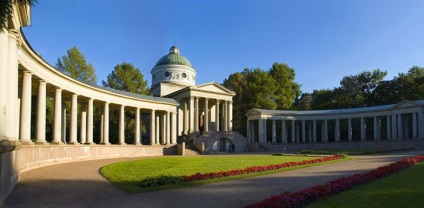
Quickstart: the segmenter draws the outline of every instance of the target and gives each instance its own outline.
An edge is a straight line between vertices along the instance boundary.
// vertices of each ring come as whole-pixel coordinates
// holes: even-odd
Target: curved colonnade
[[[91,85],[75,80],[56,70],[39,56],[30,46],[22,33],[21,27],[30,25],[30,6],[13,1],[13,14],[9,18],[7,28],[0,32],[0,170],[0,206],[19,180],[20,172],[43,166],[57,163],[91,159],[118,157],[138,157],[171,154],[176,154],[177,132],[177,107],[179,103],[173,99],[140,95]],[[53,125],[46,124],[47,99],[52,99],[54,112]],[[125,129],[125,115],[127,111],[135,112],[135,129]],[[119,113],[119,128],[111,129],[109,121],[111,111]],[[95,124],[94,113],[95,108],[101,109],[101,122]],[[134,131],[134,139],[126,144],[125,131]],[[111,142],[109,130],[118,131],[118,140]],[[93,129],[95,125],[100,126],[100,136],[94,135]],[[47,139],[46,128],[50,128],[53,134],[51,139]],[[146,134],[142,134],[142,123],[144,128]],[[67,120],[66,115],[70,116]]]
[[[326,143],[364,142],[369,141],[389,141],[412,140],[424,140],[424,100],[416,101],[405,101],[398,104],[360,108],[334,110],[308,111],[296,111],[274,110],[254,109],[247,113],[248,120],[247,125],[247,136],[250,143],[258,142],[275,144]]]
[[[19,72],[22,77],[21,100],[20,131],[19,137],[21,142],[31,143],[30,133],[31,125],[31,94],[37,94],[38,98],[36,117],[36,135],[35,144],[46,144],[45,127],[46,96],[49,95],[54,98],[54,114],[53,137],[51,143],[58,144],[62,143],[77,144],[94,144],[93,135],[93,107],[96,105],[102,108],[102,114],[101,135],[100,144],[110,144],[109,139],[109,113],[111,109],[115,109],[119,111],[119,140],[118,144],[125,145],[124,122],[125,111],[131,111],[135,112],[135,138],[134,144],[141,144],[140,121],[140,112],[151,114],[149,123],[150,129],[150,144],[176,144],[176,127],[169,124],[175,123],[176,117],[176,106],[179,104],[173,99],[138,95],[130,93],[93,86],[80,82],[65,75],[55,69],[48,64],[37,55],[33,51],[24,40],[18,53],[19,67]],[[66,100],[71,103],[69,133],[65,133],[67,123],[63,122],[66,111],[63,104]],[[82,111],[78,119],[78,105]],[[78,126],[80,130],[80,134],[76,135]],[[77,126],[79,120],[81,125]],[[69,138],[64,138],[67,134]]]

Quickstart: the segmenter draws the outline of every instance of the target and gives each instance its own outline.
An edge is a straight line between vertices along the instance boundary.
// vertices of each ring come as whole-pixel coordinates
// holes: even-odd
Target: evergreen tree
[[[148,87],[147,81],[145,80],[143,75],[138,68],[135,68],[131,63],[122,62],[124,63],[116,65],[113,71],[107,76],[107,80],[102,82],[103,86],[108,87],[119,90],[140,94],[148,95],[150,94],[150,90]]]
[[[67,54],[62,56],[62,58],[58,58],[58,60],[56,66],[57,69],[67,75],[73,78],[83,82],[96,85],[97,84],[95,72],[93,66],[90,64],[88,64],[83,54],[79,51],[77,47],[74,46],[74,47],[68,50],[67,49]]]

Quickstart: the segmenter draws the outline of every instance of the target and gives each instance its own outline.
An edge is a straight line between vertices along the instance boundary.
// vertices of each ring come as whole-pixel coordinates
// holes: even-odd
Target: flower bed
[[[234,176],[238,175],[268,171],[297,166],[306,165],[324,162],[341,159],[345,157],[345,155],[337,155],[335,156],[330,156],[318,158],[310,160],[306,160],[298,162],[287,162],[282,164],[278,164],[262,166],[254,166],[243,169],[224,171],[209,173],[203,173],[205,174],[198,173],[193,175],[187,176],[170,176],[162,175],[157,177],[153,177],[147,178],[140,182],[140,186],[145,187],[151,187],[161,185],[174,184],[178,183],[196,181],[212,179],[217,178]]]
[[[266,208],[285,207],[283,208],[301,207],[307,204],[335,194],[359,185],[382,178],[409,167],[417,163],[424,161],[424,156],[416,156],[411,158],[407,158],[401,161],[396,162],[389,165],[372,170],[366,173],[361,174],[357,174],[347,177],[345,177],[331,181],[323,185],[319,185],[308,188],[294,193],[286,192],[279,195],[273,196],[255,204],[248,205],[247,208]]]

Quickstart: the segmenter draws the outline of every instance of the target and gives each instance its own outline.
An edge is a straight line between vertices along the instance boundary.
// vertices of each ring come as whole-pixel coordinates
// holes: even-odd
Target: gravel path
[[[125,158],[85,161],[54,165],[36,169],[22,173],[20,182],[5,202],[5,207],[86,207],[94,208],[99,207],[206,207],[239,207],[256,202],[273,195],[288,191],[292,192],[300,190],[338,178],[364,172],[408,157],[424,153],[415,151],[376,156],[357,156],[352,160],[332,164],[324,165],[256,177],[180,189],[173,189],[153,192],[134,194],[127,194],[111,184],[99,174],[99,168],[107,164],[122,161],[139,159],[141,158]]]

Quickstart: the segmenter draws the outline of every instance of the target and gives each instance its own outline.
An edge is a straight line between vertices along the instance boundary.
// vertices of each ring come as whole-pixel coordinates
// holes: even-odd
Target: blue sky
[[[116,66],[124,61],[134,64],[143,74],[146,80],[151,84],[151,69],[160,58],[168,53],[170,47],[175,43],[179,48],[181,54],[190,60],[197,72],[196,85],[213,81],[221,83],[233,73],[248,68],[260,68],[267,71],[274,62],[286,63],[296,71],[296,82],[302,85],[301,90],[305,92],[311,92],[315,89],[333,88],[339,86],[339,82],[344,76],[356,74],[366,70],[380,69],[388,71],[387,79],[391,79],[399,73],[406,72],[412,65],[424,66],[424,1],[420,0],[255,0],[216,0],[212,1],[178,0],[40,0],[32,10],[32,25],[23,30],[31,46],[47,61],[54,66],[59,58],[74,46],[78,47],[90,64],[94,65],[99,85]]]

